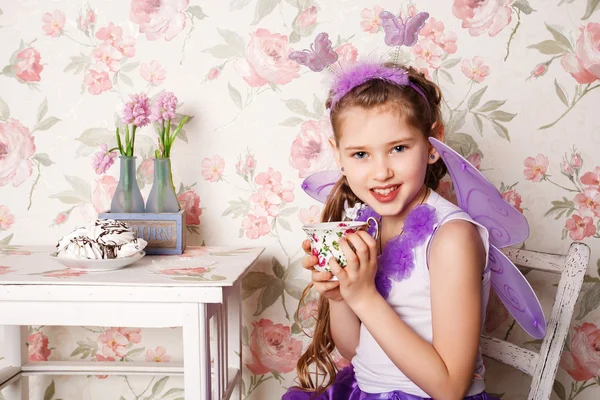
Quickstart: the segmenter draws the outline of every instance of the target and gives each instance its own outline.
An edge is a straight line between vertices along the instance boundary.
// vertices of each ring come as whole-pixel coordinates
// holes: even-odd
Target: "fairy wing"
[[[413,46],[417,41],[420,30],[424,27],[425,23],[429,16],[428,12],[419,12],[419,13],[407,19],[405,26],[404,39],[403,44],[406,46]]]
[[[499,297],[508,310],[519,324],[527,333],[536,338],[545,336],[546,322],[540,303],[528,282],[516,266],[498,249],[523,242],[529,235],[529,228],[526,218],[506,201],[491,182],[486,178],[462,156],[440,141],[434,138],[428,139],[436,149],[444,161],[453,180],[459,208],[466,212],[476,221],[488,229],[490,236],[489,266],[491,270],[491,283]]]
[[[322,71],[323,69],[332,64],[338,59],[338,54],[333,50],[332,45],[327,33],[321,32],[316,37],[313,44],[310,49],[306,49],[299,51],[293,51],[289,54],[288,58],[302,65],[306,66],[313,71],[318,72]]]
[[[330,65],[334,63],[338,60],[339,55],[333,49],[331,40],[326,32],[320,32],[316,37],[314,41],[314,46],[316,54],[321,58],[326,65]]]
[[[326,170],[317,172],[307,177],[301,184],[302,189],[310,196],[316,200],[325,203],[333,187],[342,175],[339,170]]]
[[[390,12],[386,11],[382,11],[379,16],[381,21],[381,25],[385,33],[385,36],[384,40],[387,45],[392,47],[395,46],[401,46],[404,42],[404,36],[405,26],[401,19],[400,19]]]
[[[319,59],[314,50],[310,49],[305,49],[301,51],[293,51],[289,54],[288,58],[302,65],[306,66],[313,71],[317,72],[322,71],[325,67],[324,63]]]

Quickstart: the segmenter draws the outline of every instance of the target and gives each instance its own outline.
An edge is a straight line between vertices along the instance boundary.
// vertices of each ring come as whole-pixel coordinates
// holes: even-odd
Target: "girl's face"
[[[361,200],[373,208],[379,215],[384,216],[403,218],[405,213],[423,199],[419,195],[423,190],[427,165],[438,160],[438,155],[423,133],[411,126],[390,107],[369,109],[369,110],[357,106],[344,111],[340,119],[340,137],[336,147],[334,139],[330,139],[339,169],[343,167],[350,188]],[[430,154],[436,155],[433,160],[429,158]]]

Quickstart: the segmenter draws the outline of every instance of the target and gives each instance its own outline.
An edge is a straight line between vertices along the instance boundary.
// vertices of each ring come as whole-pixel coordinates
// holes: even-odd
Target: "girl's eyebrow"
[[[403,138],[386,143],[384,145],[388,147],[399,144],[406,143],[414,141],[414,138],[410,137],[405,137],[407,138]],[[350,146],[343,148],[347,151],[351,151],[364,150],[369,145],[364,145],[366,146]]]

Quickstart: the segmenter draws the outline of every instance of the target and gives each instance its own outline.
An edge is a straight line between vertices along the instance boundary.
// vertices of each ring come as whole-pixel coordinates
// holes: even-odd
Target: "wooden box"
[[[115,213],[105,212],[98,215],[98,219],[113,219],[127,223],[135,232],[138,238],[142,238],[148,242],[147,246],[144,250],[148,255],[165,254],[182,254],[186,247],[185,223],[186,219],[185,210],[181,210],[177,213]]]

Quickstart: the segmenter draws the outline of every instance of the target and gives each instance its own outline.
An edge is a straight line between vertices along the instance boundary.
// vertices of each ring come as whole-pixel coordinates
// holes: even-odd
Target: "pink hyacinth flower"
[[[158,95],[152,107],[151,120],[159,122],[166,121],[175,117],[176,108],[177,104],[177,97],[171,92],[164,92]]]
[[[131,100],[125,104],[123,111],[122,123],[127,124],[133,124],[138,127],[142,127],[146,125],[150,122],[150,117],[151,113],[150,110],[150,101],[144,93],[130,95]]]

